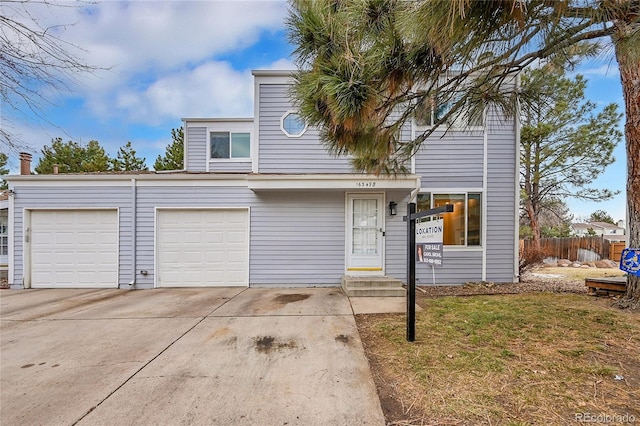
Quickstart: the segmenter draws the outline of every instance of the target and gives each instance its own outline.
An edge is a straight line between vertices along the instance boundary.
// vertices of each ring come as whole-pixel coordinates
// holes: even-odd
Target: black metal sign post
[[[416,259],[416,220],[428,216],[432,216],[444,213],[453,212],[453,204],[448,204],[435,208],[430,209],[416,213],[416,203],[408,203],[407,215],[402,219],[407,222],[407,322],[406,337],[407,341],[411,342],[415,341],[415,283],[416,279],[415,275]]]
[[[407,238],[408,242],[407,251],[407,274],[407,318],[406,337],[407,341],[412,342],[415,340],[415,277],[416,259],[415,250],[416,237],[415,233],[416,225],[416,221],[413,217],[416,212],[416,203],[408,203],[408,216],[404,217],[407,219]]]

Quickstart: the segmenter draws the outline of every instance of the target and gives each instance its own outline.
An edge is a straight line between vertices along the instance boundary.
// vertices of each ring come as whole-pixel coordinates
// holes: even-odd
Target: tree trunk
[[[526,203],[526,211],[529,219],[529,223],[531,228],[532,234],[532,242],[535,249],[538,250],[540,249],[540,241],[541,235],[537,210],[533,203],[530,199],[530,196]]]
[[[633,42],[629,36],[632,30],[631,25],[617,23],[618,31],[612,38],[616,47],[616,56],[618,61],[625,103],[626,117],[625,129],[627,164],[627,184],[626,188],[628,215],[628,243],[630,248],[640,249],[640,46],[633,46]],[[622,307],[640,307],[640,277],[628,273],[627,286],[625,295],[617,304]]]

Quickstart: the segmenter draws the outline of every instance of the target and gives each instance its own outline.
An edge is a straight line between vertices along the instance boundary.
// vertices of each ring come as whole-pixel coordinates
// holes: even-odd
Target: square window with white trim
[[[210,159],[246,159],[250,158],[250,133],[238,132],[219,132],[210,132]]]
[[[481,193],[467,192],[469,193],[455,193],[451,194],[439,193],[422,193],[418,195],[417,206],[418,212],[450,204],[454,204],[454,211],[451,213],[445,213],[441,215],[444,220],[444,225],[443,244],[449,246],[481,246],[481,240],[482,213],[481,198]]]

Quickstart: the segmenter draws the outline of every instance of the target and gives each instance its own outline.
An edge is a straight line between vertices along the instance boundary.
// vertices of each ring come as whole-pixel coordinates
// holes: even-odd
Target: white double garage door
[[[247,209],[157,209],[155,225],[155,286],[162,287],[248,286],[249,238],[249,213]],[[34,210],[30,212],[30,284],[34,288],[118,288],[119,228],[118,209],[97,209],[93,210]]]

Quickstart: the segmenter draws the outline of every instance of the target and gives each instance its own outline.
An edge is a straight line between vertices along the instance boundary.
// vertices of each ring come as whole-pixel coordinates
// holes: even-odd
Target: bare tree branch
[[[61,34],[74,23],[44,26],[33,10],[37,7],[44,7],[52,9],[77,8],[93,4],[93,2],[79,1],[72,3],[64,3],[53,0],[0,0],[0,99],[4,109],[8,109],[16,115],[27,121],[38,121],[53,125],[43,114],[44,107],[52,105],[51,94],[63,90],[70,90],[79,74],[92,73],[103,68],[86,64],[79,55],[85,51],[78,46],[64,40]],[[16,131],[14,125],[4,112],[0,135],[0,148],[4,151],[17,151],[29,148]]]

